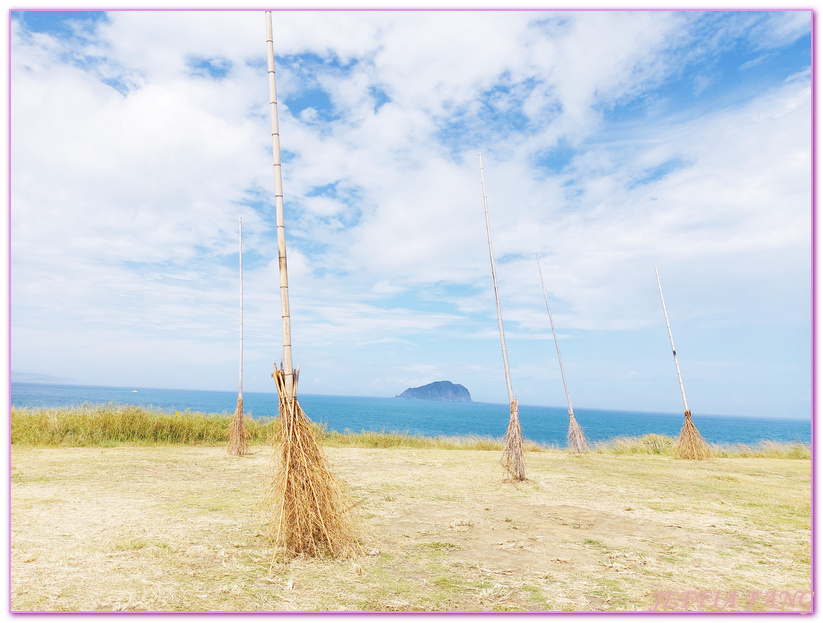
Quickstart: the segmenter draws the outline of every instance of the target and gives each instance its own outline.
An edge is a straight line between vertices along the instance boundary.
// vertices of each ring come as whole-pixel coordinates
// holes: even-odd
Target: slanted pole
[[[685,412],[689,412],[681,374],[674,344],[671,330],[664,299],[658,271],[655,267],[655,272],[665,318],[675,364]]]
[[[709,447],[703,439],[693,422],[687,402],[673,339],[657,268],[655,268],[656,276],[673,355],[684,406],[684,424],[676,441],[674,451],[676,457],[690,459],[704,459],[709,457]]]
[[[567,437],[569,446],[574,452],[581,453],[588,450],[588,446],[584,435],[580,427],[575,418],[569,392],[555,327],[550,309],[549,302],[543,276],[541,264],[538,256],[536,256],[537,263],[543,292],[547,310],[549,317],[557,353],[568,406],[569,426]]]
[[[497,284],[489,217],[488,204],[484,176],[482,152],[479,156],[483,199],[490,260],[496,305],[498,322],[505,373],[510,409],[510,419],[505,438],[505,447],[502,462],[504,466],[514,480],[526,480],[525,467],[522,452],[522,434],[519,421],[517,401],[514,396],[510,374],[501,309]]]
[[[497,315],[505,373],[509,402],[513,402],[514,398],[510,374],[504,330],[495,269],[493,247],[490,226],[488,206],[481,152],[479,155],[480,160],[481,182],[483,197],[486,227],[491,268],[495,298]]]

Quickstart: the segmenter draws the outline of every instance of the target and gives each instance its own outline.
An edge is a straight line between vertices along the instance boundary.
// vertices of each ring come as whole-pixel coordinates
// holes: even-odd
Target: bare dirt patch
[[[327,448],[335,473],[348,483],[357,506],[363,554],[350,560],[299,559],[271,566],[271,553],[263,537],[266,519],[255,509],[269,478],[270,448],[254,447],[248,457],[229,457],[222,448],[171,446],[44,449],[12,447],[11,606],[13,611],[142,610],[156,611],[387,610],[568,610],[735,609],[801,609],[794,596],[811,589],[811,490],[809,461],[774,459],[715,459],[697,462],[660,457],[590,454],[577,458],[563,452],[526,453],[527,482],[503,482],[498,452],[460,450]]]

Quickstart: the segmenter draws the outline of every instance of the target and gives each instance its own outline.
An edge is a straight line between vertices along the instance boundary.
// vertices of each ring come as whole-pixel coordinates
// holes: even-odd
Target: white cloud
[[[275,13],[279,105],[295,349],[312,368],[303,391],[342,392],[365,367],[380,368],[380,379],[366,386],[389,396],[404,390],[389,385],[461,369],[485,387],[500,376],[477,155],[482,150],[504,314],[513,341],[539,341],[539,351],[522,350],[523,395],[538,395],[539,371],[552,357],[534,255],[541,255],[558,327],[576,341],[583,331],[644,331],[660,322],[653,268],[657,265],[683,317],[696,322],[731,314],[754,324],[763,291],[782,293],[769,307],[781,321],[808,326],[798,303],[808,299],[810,187],[810,76],[803,72],[726,108],[696,107],[656,89],[728,46],[730,36],[750,36],[762,48],[792,41],[808,30],[797,14],[741,20],[673,12],[283,12]],[[236,221],[242,214],[246,238],[248,358],[257,365],[278,357],[279,322],[263,12],[145,12],[114,12],[87,40],[64,40],[12,31],[12,295],[13,357],[30,371],[77,377],[82,373],[36,365],[56,343],[63,352],[112,339],[119,349],[86,347],[78,367],[98,375],[102,358],[128,357],[130,375],[151,364],[150,350],[174,349],[176,365],[166,370],[170,385],[214,386],[225,369],[231,388],[236,320]],[[569,165],[554,174],[539,166],[539,160],[562,142],[569,147]],[[334,107],[288,108],[308,88],[324,90]],[[630,103],[655,113],[636,121],[615,122],[608,114]],[[192,59],[211,59],[229,72],[219,80],[192,69]]]
[[[775,48],[791,44],[809,32],[810,10],[797,10],[795,11],[771,11],[766,14],[766,20],[762,21],[753,29],[752,38],[763,48]]]

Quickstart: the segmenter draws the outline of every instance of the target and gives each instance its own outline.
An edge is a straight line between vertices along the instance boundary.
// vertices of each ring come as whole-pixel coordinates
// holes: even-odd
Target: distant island
[[[394,398],[423,400],[446,401],[455,401],[472,402],[469,391],[463,386],[459,384],[454,384],[448,381],[439,381],[415,388],[409,388]]]
[[[49,375],[14,371],[10,371],[10,381],[17,383],[48,384],[73,384],[77,382],[75,379],[70,378],[53,376]]]

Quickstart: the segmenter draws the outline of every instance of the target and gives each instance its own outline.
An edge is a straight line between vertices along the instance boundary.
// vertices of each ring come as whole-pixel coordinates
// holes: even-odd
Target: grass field
[[[11,411],[10,437],[14,445],[44,447],[111,447],[121,445],[190,444],[207,445],[226,445],[231,414],[209,414],[188,411],[171,413],[132,405],[103,404],[66,408],[29,409],[13,407]],[[461,449],[503,451],[503,440],[477,436],[462,437],[427,437],[400,432],[346,431],[342,433],[328,430],[315,424],[314,428],[319,439],[328,447]],[[755,446],[710,444],[710,456],[716,458],[772,458],[811,459],[811,447],[800,443],[762,442]],[[640,437],[620,437],[592,445],[595,453],[673,456],[674,439],[661,434],[647,434]],[[276,433],[279,423],[277,418],[245,418],[248,442],[253,445],[266,444]],[[537,452],[562,450],[555,446],[540,444],[524,439],[523,450]]]
[[[268,480],[271,449],[259,442],[245,458],[229,457],[218,442],[85,445],[13,443],[11,453],[11,606],[13,611],[144,610],[153,611],[378,611],[401,610],[468,611],[807,610],[811,609],[811,466],[808,458],[715,457],[705,461],[676,461],[649,440],[620,449],[618,443],[577,458],[562,450],[542,448],[525,453],[528,481],[519,484],[503,483],[498,449],[449,449],[391,444],[389,448],[361,447],[352,439],[325,448],[336,474],[348,483],[355,501],[364,553],[351,560],[301,559],[273,564],[264,533],[267,521],[256,509]]]

